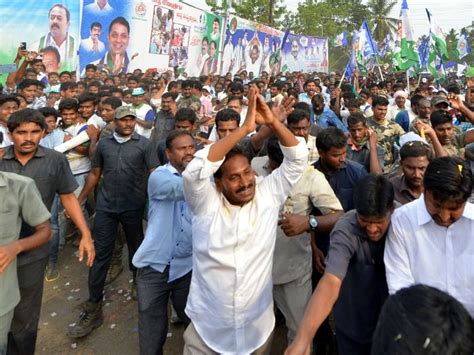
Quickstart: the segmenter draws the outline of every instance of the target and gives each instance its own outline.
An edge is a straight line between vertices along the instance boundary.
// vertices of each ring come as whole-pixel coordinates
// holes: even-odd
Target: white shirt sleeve
[[[392,223],[386,241],[384,255],[384,260],[386,271],[386,275],[389,293],[393,294],[402,288],[408,287],[414,284],[415,280],[410,267],[410,263],[406,241],[406,236],[404,235],[403,228],[396,214],[392,218]]]
[[[182,175],[186,200],[194,215],[197,215],[211,209],[216,207],[215,203],[219,198],[219,194],[214,184],[211,179],[216,171],[217,171],[224,161],[224,159],[216,162],[212,162],[207,159],[211,145],[208,145],[195,153],[195,157],[188,165]]]
[[[284,160],[278,169],[274,170],[269,176],[265,177],[260,185],[260,188],[264,189],[269,196],[273,196],[275,203],[279,205],[285,201],[293,186],[298,182],[307,166],[308,162],[308,151],[305,140],[302,138],[297,137],[299,144],[293,147],[287,147],[280,145],[284,156]]]

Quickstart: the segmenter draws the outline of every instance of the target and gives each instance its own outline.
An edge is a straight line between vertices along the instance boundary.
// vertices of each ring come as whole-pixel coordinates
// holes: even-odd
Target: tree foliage
[[[267,24],[277,28],[281,28],[286,14],[287,14],[287,10],[282,0],[246,0],[239,3],[233,1],[233,14],[246,19],[260,23]],[[228,9],[229,2],[226,0],[206,0],[207,5],[211,7],[214,12],[224,15]],[[271,22],[270,19],[270,14],[271,16]]]
[[[390,32],[395,32],[398,19],[389,17],[389,15],[397,3],[397,1],[391,0],[368,0],[367,7],[368,11],[367,15],[369,23],[372,29],[376,28],[373,32],[373,38],[377,41],[382,41],[386,36]]]

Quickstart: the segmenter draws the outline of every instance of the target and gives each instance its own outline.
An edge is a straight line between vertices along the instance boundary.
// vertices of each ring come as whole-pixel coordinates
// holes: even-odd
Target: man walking
[[[308,150],[304,141],[299,141],[272,113],[261,96],[257,96],[257,88],[251,87],[249,94],[249,109],[244,124],[222,139],[198,152],[183,174],[186,199],[193,213],[193,273],[186,311],[191,321],[184,335],[185,345],[184,354],[248,353],[263,354],[269,353],[274,322],[272,291],[272,271],[273,254],[279,209],[294,184],[298,181],[307,165]],[[271,128],[280,141],[285,158],[280,167],[264,179],[256,179],[248,158],[235,145],[248,134],[255,130],[257,124],[264,124]],[[215,185],[211,180],[214,175]]]
[[[123,226],[129,248],[129,262],[135,278],[135,270],[131,261],[143,238],[143,231],[142,220],[146,199],[146,191],[147,173],[157,167],[157,158],[149,141],[134,131],[137,117],[134,111],[128,107],[122,106],[116,109],[115,131],[112,136],[99,140],[92,164],[92,169],[86,180],[85,185],[78,198],[82,203],[97,185],[102,175],[102,181],[97,193],[96,214],[93,232],[96,250],[96,260],[89,273],[89,298],[85,305],[77,324],[69,329],[69,335],[74,338],[82,337],[88,334],[101,325],[103,321],[101,304],[106,276],[111,260],[117,229],[119,222]],[[132,285],[132,298],[134,293],[134,285]]]
[[[169,163],[160,167],[150,175],[148,187],[149,205],[148,224],[146,234],[143,242],[135,254],[133,264],[138,268],[137,275],[137,290],[139,310],[139,330],[140,354],[163,354],[163,347],[167,337],[168,329],[168,300],[171,294],[173,306],[181,320],[188,324],[189,320],[184,311],[188,295],[191,280],[192,258],[191,224],[192,216],[184,197],[183,179],[181,175],[196,151],[194,140],[189,132],[176,130],[171,132],[166,140],[166,153]]]

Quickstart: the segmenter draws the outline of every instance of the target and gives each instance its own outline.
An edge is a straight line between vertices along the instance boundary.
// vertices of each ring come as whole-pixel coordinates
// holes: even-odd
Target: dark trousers
[[[119,222],[123,227],[127,242],[129,253],[129,266],[135,277],[136,270],[132,263],[132,259],[143,239],[143,223],[142,225],[143,210],[135,210],[118,213],[114,213],[97,210],[94,224],[93,233],[96,255],[94,263],[89,272],[89,301],[96,303],[102,302],[103,292],[106,277],[112,256]]]
[[[372,343],[360,343],[350,338],[343,334],[340,330],[336,328],[336,338],[338,349],[338,355],[371,355],[371,347]]]
[[[46,257],[28,264],[22,265],[17,267],[20,294],[21,298],[20,302],[15,308],[11,329],[8,340],[8,347],[7,354],[10,355],[18,354],[23,355],[33,355],[35,352],[36,340],[42,300],[44,273],[48,261],[48,257]]]
[[[139,343],[141,355],[163,354],[163,347],[167,337],[168,329],[168,301],[171,295],[173,306],[181,320],[187,325],[191,322],[184,311],[186,306],[191,280],[191,272],[185,275],[180,278],[168,283],[169,275],[169,266],[161,273],[150,267],[146,267],[138,270],[137,275],[137,289],[139,313]]]

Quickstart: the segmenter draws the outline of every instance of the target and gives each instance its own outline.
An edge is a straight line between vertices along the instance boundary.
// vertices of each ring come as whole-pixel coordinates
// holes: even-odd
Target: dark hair
[[[69,71],[63,71],[59,73],[59,77],[64,76],[62,75],[67,75],[71,77],[71,75]]]
[[[200,91],[202,91],[203,85],[197,80],[192,80],[191,83],[192,83],[191,87],[194,89],[196,89]]]
[[[61,83],[60,86],[60,91],[66,91],[72,89],[76,89],[78,87],[78,83],[70,81],[66,81],[68,82]]]
[[[134,75],[132,75],[127,78],[127,82],[134,81],[138,83],[139,83],[140,80],[138,76]]]
[[[92,87],[93,86],[94,86],[100,89],[103,86],[101,82],[97,80],[93,80],[95,81],[91,81],[88,85],[88,88]]]
[[[314,83],[317,87],[318,85],[315,79],[313,78],[309,78],[311,79],[306,80],[304,84],[304,88],[306,88],[307,85],[311,83]]]
[[[102,103],[102,105],[110,105],[113,109],[117,109],[118,107],[122,106],[122,102],[119,98],[112,96],[111,97],[107,97]]]
[[[435,354],[452,355],[472,354],[474,350],[474,326],[472,318],[460,302],[448,294],[433,287],[419,284],[402,289],[387,299],[381,311],[376,329],[374,333],[371,354],[376,355],[380,354],[391,355],[431,355]]]
[[[347,142],[347,138],[343,131],[335,127],[329,127],[322,130],[318,133],[316,141],[316,146],[318,150],[325,152],[329,151],[333,147],[338,148],[342,148],[346,146]]]
[[[401,147],[400,152],[400,157],[402,161],[408,158],[415,157],[413,158],[420,157],[426,156],[430,161],[432,158],[432,151],[429,146],[425,143],[420,141],[412,141],[406,143]]]
[[[460,88],[458,84],[454,83],[451,83],[446,86],[446,91],[449,93],[453,93],[457,95],[461,94],[460,93]]]
[[[417,94],[416,94],[412,96],[410,100],[411,104],[411,106],[418,106],[420,101],[420,100],[424,99],[424,96]]]
[[[102,27],[101,23],[97,22],[92,22],[90,26],[90,30],[92,30],[94,26],[95,27],[100,27],[98,28],[102,29]],[[87,65],[86,68],[87,70]]]
[[[311,107],[308,103],[304,102],[298,102],[293,106],[295,110],[302,110],[306,112],[307,112],[308,115],[311,115]]]
[[[182,108],[178,110],[177,111],[174,118],[176,123],[176,121],[188,121],[192,123],[193,124],[193,126],[197,119],[196,113],[192,109],[188,108]]]
[[[308,112],[304,110],[299,109],[295,109],[294,111],[289,114],[287,118],[287,122],[288,126],[291,124],[296,124],[301,121],[304,120],[310,120],[310,116]]]
[[[23,90],[28,87],[33,86],[38,86],[39,82],[38,80],[32,79],[24,79],[18,84],[17,89],[18,90]]]
[[[85,68],[86,71],[90,69],[93,69],[95,71],[97,70],[97,66],[93,64],[87,64]]]
[[[174,141],[176,139],[179,137],[184,136],[189,136],[194,141],[192,134],[186,131],[175,129],[177,130],[172,130],[167,136],[165,141],[166,147],[167,149],[171,149]]]
[[[268,158],[279,165],[283,162],[284,156],[281,149],[278,138],[275,136],[271,136],[273,137],[270,137],[267,143],[267,152]]]
[[[246,158],[249,164],[250,164],[250,159],[243,148],[240,144],[238,144],[232,148],[226,155],[224,161],[217,171],[214,174],[214,178],[217,179],[221,179],[223,174],[223,167],[227,161],[238,155],[242,156]]]
[[[0,106],[8,102],[14,102],[19,106],[20,106],[20,102],[18,98],[16,96],[12,95],[0,95]]]
[[[75,99],[64,99],[60,101],[58,108],[58,112],[60,113],[64,110],[68,110],[73,109],[77,112],[79,107],[78,101]]]
[[[38,110],[45,118],[50,116],[54,116],[56,120],[59,116],[57,110],[51,107],[43,107]]]
[[[228,90],[231,90],[229,91],[234,92],[239,91],[243,93],[244,91],[244,87],[241,82],[233,82],[229,84]]]
[[[358,112],[353,112],[355,113],[351,113],[347,120],[347,122],[348,126],[355,125],[361,123],[365,126],[367,126],[367,119],[362,113]]]
[[[130,27],[129,23],[124,17],[120,16],[116,18],[110,23],[108,32],[110,35],[111,31],[111,30],[114,24],[120,24],[126,27],[127,29],[127,33],[130,34]]]
[[[366,217],[383,217],[394,208],[394,190],[392,184],[385,176],[377,174],[369,174],[359,180],[354,188],[353,197],[354,205],[359,215]]]
[[[440,157],[432,160],[428,166],[424,175],[424,183],[425,191],[429,191],[433,194],[433,198],[440,202],[444,202],[448,200],[454,200],[460,202],[465,202],[470,196],[472,192],[472,174],[468,164],[462,159],[458,157]]]
[[[360,108],[360,101],[358,99],[352,98],[354,99],[349,99],[345,105],[348,108],[346,109],[353,108]]]
[[[284,83],[280,81],[277,81],[270,84],[270,87],[276,87],[278,91],[281,91],[283,89]]]
[[[236,121],[238,126],[240,123],[240,118],[241,118],[239,113],[232,109],[225,108],[217,112],[217,114],[215,120],[216,130],[218,127],[220,122],[227,121]]]
[[[46,125],[44,117],[39,111],[34,109],[27,108],[25,109],[19,110],[11,114],[8,120],[7,125],[9,132],[13,133],[15,129],[24,123],[34,123],[38,125],[43,129],[46,129]]]
[[[53,53],[56,58],[56,60],[59,64],[61,61],[61,59],[60,54],[57,48],[53,46],[48,46],[44,48],[39,52],[42,53]]]
[[[174,100],[174,98],[173,94],[172,94],[169,92],[165,92],[161,97],[162,99],[171,98]]]
[[[184,80],[181,85],[181,87],[182,89],[187,88],[192,88],[193,86],[192,80]]]
[[[436,110],[431,113],[430,117],[430,121],[433,128],[434,128],[439,125],[447,123],[452,123],[452,119],[451,115],[447,112],[443,110]]]
[[[64,9],[66,13],[67,22],[71,21],[70,20],[70,13],[67,7],[62,4],[58,3],[55,3],[50,9],[48,13],[48,18],[50,15],[52,10],[56,7],[58,7]]]
[[[381,106],[387,106],[389,105],[389,101],[385,97],[381,96],[374,96],[372,99],[372,107]]]
[[[89,93],[84,93],[78,97],[78,100],[79,104],[83,104],[82,103],[91,101],[92,102],[93,102],[95,106],[98,102],[98,98],[97,95]]]
[[[315,106],[318,104],[324,104],[324,99],[322,95],[320,94],[315,94],[311,100],[312,105]]]

